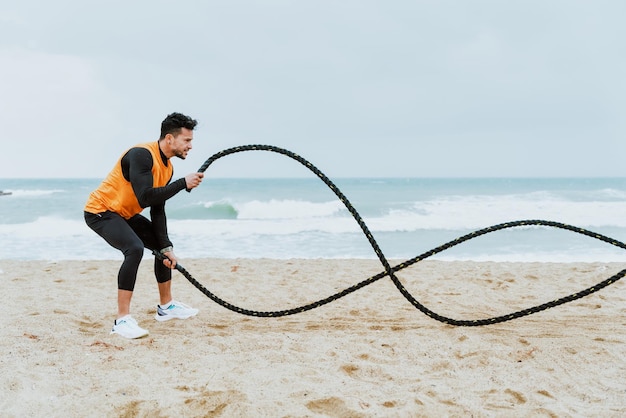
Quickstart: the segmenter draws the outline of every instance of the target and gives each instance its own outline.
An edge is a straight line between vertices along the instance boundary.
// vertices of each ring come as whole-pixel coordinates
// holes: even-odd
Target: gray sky
[[[281,1],[158,1],[152,0],[91,2],[86,0],[18,1],[0,0],[0,121],[4,153],[0,167],[0,177],[103,177],[126,147],[158,138],[160,122],[171,111],[183,112],[199,120],[192,151],[186,161],[175,161],[177,177],[196,170],[212,153],[237,145],[260,143],[284,147],[307,158],[330,177],[625,176],[623,160],[626,150],[626,2],[621,0],[425,1],[414,0],[376,1],[349,0]],[[308,172],[295,163],[272,153],[257,152],[220,159],[207,173],[213,176],[307,176]]]

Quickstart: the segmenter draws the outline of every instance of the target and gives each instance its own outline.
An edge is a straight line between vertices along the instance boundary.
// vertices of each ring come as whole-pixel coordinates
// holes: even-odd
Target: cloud
[[[372,1],[217,1],[213,2],[111,1],[96,8],[74,0],[49,3],[27,1],[3,5],[14,9],[0,14],[6,23],[0,27],[0,59],[10,64],[0,70],[1,122],[15,136],[60,159],[69,151],[76,157],[62,168],[74,176],[100,176],[127,146],[155,138],[160,120],[171,111],[187,112],[201,121],[192,161],[223,148],[246,143],[269,143],[296,151],[343,176],[383,175],[568,175],[581,174],[618,175],[626,127],[622,116],[626,109],[626,58],[620,53],[625,47],[626,28],[621,21],[626,5],[619,1],[474,1],[470,2]],[[12,172],[23,172],[25,164],[36,156],[18,157]],[[253,168],[256,157],[229,171],[246,174],[241,168]],[[538,149],[542,155],[568,155],[556,164],[549,157],[535,156]],[[0,166],[0,177],[11,175]],[[534,161],[533,168],[519,160]]]
[[[21,48],[1,48],[0,53],[0,62],[7,63],[0,68],[0,116],[0,124],[3,128],[3,135],[13,147],[13,156],[2,164],[0,177],[31,177],[34,173],[60,177],[84,176],[99,163],[94,159],[75,159],[80,150],[87,149],[94,155],[101,151],[105,142],[99,128],[113,124],[116,116],[112,110],[115,99],[100,83],[97,72],[89,61],[75,56],[49,53]]]

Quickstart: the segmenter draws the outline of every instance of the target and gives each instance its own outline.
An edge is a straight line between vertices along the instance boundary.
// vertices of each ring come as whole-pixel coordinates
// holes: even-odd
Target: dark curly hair
[[[183,114],[174,112],[170,114],[162,121],[161,128],[161,134],[160,139],[164,139],[167,134],[171,134],[175,136],[181,131],[181,128],[185,128],[191,130],[195,128],[198,122],[190,117]]]

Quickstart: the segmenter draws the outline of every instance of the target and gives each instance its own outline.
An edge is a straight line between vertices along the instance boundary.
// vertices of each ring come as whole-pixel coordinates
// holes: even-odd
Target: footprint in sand
[[[311,401],[306,404],[306,406],[309,410],[315,413],[322,414],[333,417],[347,417],[356,418],[365,417],[365,415],[349,408],[342,399],[335,397],[320,399]]]

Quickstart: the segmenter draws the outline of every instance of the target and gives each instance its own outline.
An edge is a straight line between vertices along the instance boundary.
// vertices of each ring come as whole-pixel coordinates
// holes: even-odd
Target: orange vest
[[[89,195],[84,211],[95,214],[107,211],[111,211],[117,213],[126,219],[129,219],[143,210],[138,201],[130,182],[125,179],[122,172],[121,163],[122,156],[114,167],[98,188]],[[152,156],[153,162],[152,170],[153,182],[153,187],[164,187],[170,180],[173,174],[173,168],[172,164],[165,165],[161,157],[158,141],[149,143],[141,144],[134,146],[149,150]]]

